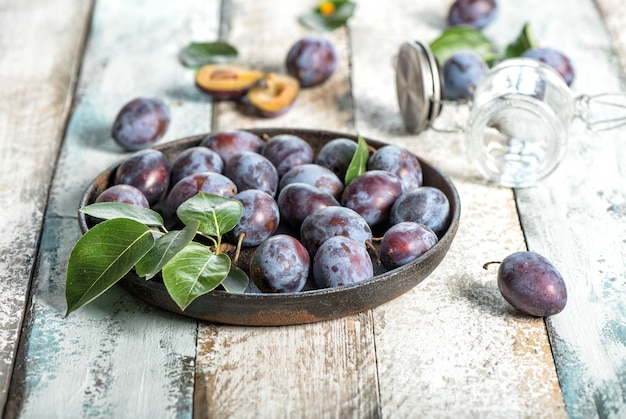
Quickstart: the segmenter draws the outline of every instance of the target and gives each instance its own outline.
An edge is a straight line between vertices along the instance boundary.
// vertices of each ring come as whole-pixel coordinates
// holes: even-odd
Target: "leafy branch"
[[[153,210],[122,203],[94,203],[79,210],[90,216],[103,220],[85,233],[74,246],[69,257],[66,276],[66,293],[67,315],[96,299],[120,280],[134,268],[137,275],[148,280],[153,278],[160,272],[167,291],[182,311],[197,298],[221,286],[229,292],[242,292],[247,288],[249,280],[246,274],[232,263],[229,256],[221,252],[221,241],[226,233],[236,226],[242,214],[242,205],[238,200],[201,192],[183,203],[177,210],[177,216],[185,226],[180,230],[167,231],[161,215]],[[209,246],[193,240],[198,236],[206,238],[213,244]]]

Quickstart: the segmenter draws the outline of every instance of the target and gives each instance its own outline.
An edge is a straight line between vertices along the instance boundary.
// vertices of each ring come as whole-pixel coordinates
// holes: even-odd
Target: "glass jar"
[[[491,69],[481,81],[475,90],[468,121],[465,127],[466,144],[469,157],[487,179],[504,186],[519,188],[532,186],[555,170],[565,154],[572,119],[579,115],[590,125],[588,108],[592,101],[589,96],[576,97],[559,74],[550,66],[531,58],[516,58],[503,61]],[[427,45],[418,41],[410,41],[403,43],[396,58],[396,86],[400,110],[407,132],[418,133],[432,126],[442,107],[443,78],[439,64]]]
[[[568,140],[569,128],[575,109],[575,97],[561,76],[550,67],[536,60],[525,58],[519,58],[504,61],[492,69],[482,80],[476,89],[466,130],[466,143],[469,156],[486,178],[504,186],[521,188],[531,186],[554,171],[564,156]]]

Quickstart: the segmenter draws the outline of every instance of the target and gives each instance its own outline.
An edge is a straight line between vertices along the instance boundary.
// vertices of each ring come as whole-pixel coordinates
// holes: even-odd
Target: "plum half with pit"
[[[287,74],[273,73],[266,73],[256,85],[249,90],[246,98],[251,107],[261,116],[269,118],[280,116],[289,110],[294,104],[299,93],[300,88],[299,81]]]
[[[246,68],[230,65],[220,65],[213,64],[206,65],[198,69],[195,76],[195,84],[200,90],[216,99],[225,100],[236,100],[242,98],[250,89],[254,85],[262,78],[264,73],[262,71],[250,70]]]

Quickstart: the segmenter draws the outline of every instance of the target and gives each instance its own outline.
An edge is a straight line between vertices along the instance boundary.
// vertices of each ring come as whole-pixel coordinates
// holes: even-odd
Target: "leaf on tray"
[[[107,220],[118,218],[123,218],[130,219],[149,226],[163,226],[163,220],[160,214],[150,209],[137,206],[125,203],[109,202],[102,202],[100,203],[94,203],[80,209],[81,212],[96,218]]]
[[[67,315],[98,297],[120,280],[154,245],[152,231],[148,226],[133,220],[121,218],[115,218],[98,224],[86,232],[75,245],[69,257],[66,276],[66,292]]]
[[[199,221],[198,232],[204,235],[212,237],[220,237],[227,232],[231,230],[236,226],[240,219],[242,214],[242,204],[237,200],[203,192],[201,192],[182,203],[177,210],[177,215],[183,223],[188,224],[193,221]]]
[[[369,152],[367,142],[358,134],[358,144],[352,159],[347,169],[345,177],[345,185],[347,185],[356,177],[363,173],[367,170],[367,163],[369,156]]]
[[[244,293],[247,288],[249,284],[249,278],[244,271],[235,265],[232,265],[227,277],[223,281],[221,285],[227,292],[234,293]]]
[[[231,265],[230,257],[225,254],[214,254],[207,246],[192,242],[179,252],[164,266],[162,271],[164,284],[171,297],[182,310],[186,309],[190,303],[198,297],[211,291],[220,285],[229,272]]]
[[[135,268],[138,275],[147,279],[151,279],[180,251],[189,243],[193,240],[197,232],[199,221],[192,221],[180,231],[171,231],[156,240],[155,244],[142,259],[137,262]]]

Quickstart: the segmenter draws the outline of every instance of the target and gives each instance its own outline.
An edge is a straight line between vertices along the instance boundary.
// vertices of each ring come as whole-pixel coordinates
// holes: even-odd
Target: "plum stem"
[[[240,251],[242,246],[242,242],[246,235],[246,233],[244,232],[240,232],[238,236],[237,245],[235,254],[233,258],[233,263],[237,264],[240,255]]]
[[[491,261],[483,264],[483,268],[484,270],[488,270],[489,266],[493,264],[501,264],[501,261]]]

